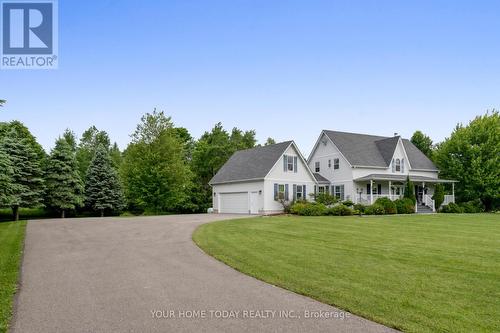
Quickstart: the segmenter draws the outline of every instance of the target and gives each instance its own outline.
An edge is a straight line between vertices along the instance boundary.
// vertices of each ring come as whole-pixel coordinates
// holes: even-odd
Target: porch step
[[[420,214],[424,214],[433,213],[432,209],[430,207],[423,205],[417,205],[417,209],[416,213]]]

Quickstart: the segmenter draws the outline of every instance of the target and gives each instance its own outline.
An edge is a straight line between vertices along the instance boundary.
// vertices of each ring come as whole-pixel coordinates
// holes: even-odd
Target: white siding
[[[319,174],[326,178],[334,185],[344,185],[345,199],[352,199],[355,194],[355,190],[353,187],[353,175],[352,168],[346,159],[342,155],[338,149],[325,134],[321,134],[318,144],[311,154],[308,164],[311,170],[315,173],[315,162],[320,162],[320,170]],[[339,169],[334,169],[334,159],[339,158]],[[331,168],[328,167],[328,160],[331,160]],[[324,140],[326,144],[323,143]]]
[[[221,194],[228,193],[236,193],[245,192],[249,196],[250,192],[262,192],[258,196],[258,202],[259,212],[262,212],[264,208],[263,198],[264,196],[263,189],[264,191],[264,181],[260,180],[262,181],[244,182],[229,183],[223,184],[213,185],[212,190],[213,207],[215,212],[219,212],[219,206],[220,202]],[[248,196],[248,201],[250,199]]]
[[[308,170],[306,165],[299,156],[300,155],[293,146],[290,146],[284,154],[298,157],[297,168],[297,172],[284,171],[283,162],[283,156],[278,160],[265,179],[264,184],[264,213],[268,214],[280,212],[284,209],[279,202],[274,200],[274,184],[288,184],[289,190],[289,197],[292,201],[293,191],[293,185],[306,185],[306,190],[308,194],[314,192],[315,180]],[[307,196],[309,200],[309,195],[307,195]]]

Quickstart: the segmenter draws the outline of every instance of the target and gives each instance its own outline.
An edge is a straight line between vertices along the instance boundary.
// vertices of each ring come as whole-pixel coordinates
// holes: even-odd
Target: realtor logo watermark
[[[34,0],[28,1],[20,0],[0,1],[1,7],[1,56],[0,69],[56,69],[58,66],[58,23],[57,0]]]

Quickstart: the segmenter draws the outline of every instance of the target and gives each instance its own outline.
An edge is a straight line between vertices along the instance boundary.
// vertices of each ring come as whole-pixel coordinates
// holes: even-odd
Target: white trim
[[[247,182],[260,181],[258,180],[264,181],[264,178],[250,178],[248,179],[231,180],[227,181],[214,183],[209,183],[210,186],[223,184],[232,183]]]

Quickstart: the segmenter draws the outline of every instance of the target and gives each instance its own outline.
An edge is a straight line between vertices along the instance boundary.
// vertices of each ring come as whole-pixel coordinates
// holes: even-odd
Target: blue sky
[[[176,125],[187,127],[196,138],[219,121],[227,128],[255,129],[260,142],[270,136],[279,141],[293,138],[307,157],[321,129],[328,129],[387,135],[397,132],[408,138],[418,128],[438,141],[449,135],[457,122],[465,122],[489,109],[500,107],[500,2],[496,1],[231,1],[129,1],[121,0],[81,1],[59,0],[59,69],[31,71],[0,70],[0,97],[9,101],[0,112],[0,121],[19,119],[27,125],[46,149],[50,149],[56,137],[69,127],[78,134],[93,124],[107,131],[123,150],[142,114],[157,108],[171,115]]]

